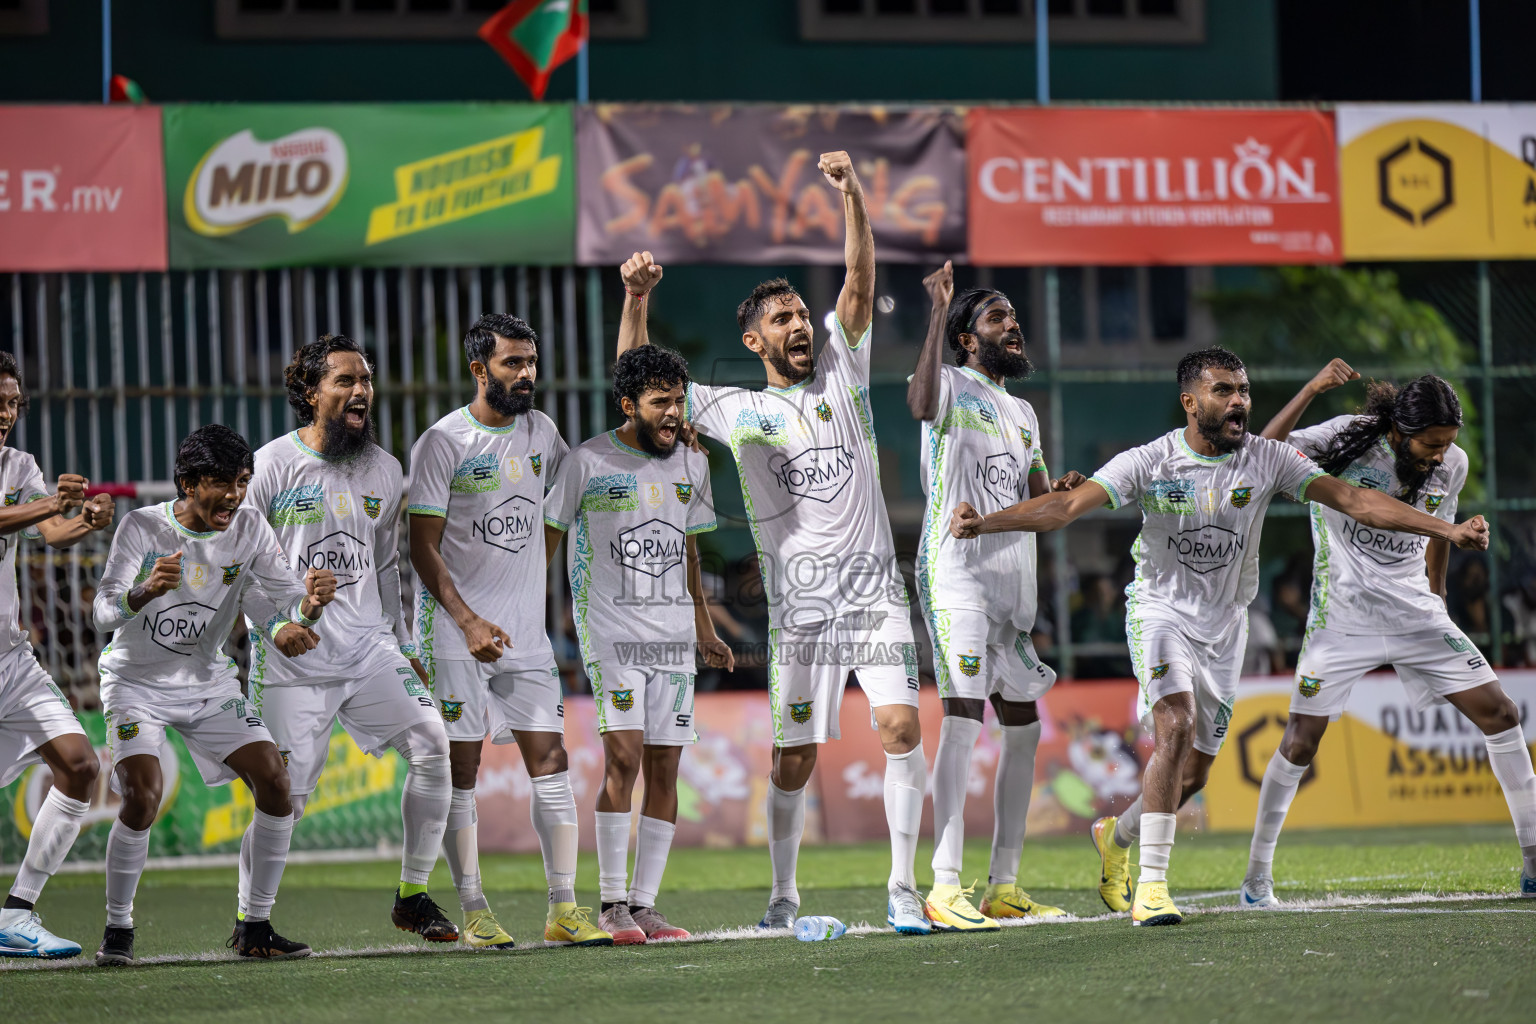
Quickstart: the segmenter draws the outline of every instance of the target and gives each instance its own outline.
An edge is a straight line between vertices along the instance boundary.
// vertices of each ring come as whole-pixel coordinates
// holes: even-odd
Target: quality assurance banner
[[[1486,104],[1423,104],[1415,105],[1341,105],[1337,111],[1343,198],[1344,250],[1348,259],[1487,259],[1536,257],[1536,105]]]
[[[967,141],[970,261],[983,265],[1336,263],[1342,260],[1333,118],[1318,111],[1054,108],[974,109],[969,113]]]
[[[0,271],[150,271],[166,269],[167,255],[160,110],[152,107],[97,106],[0,106]]]
[[[165,107],[165,160],[171,267],[182,269],[211,267],[254,268],[313,265],[389,266],[398,265],[557,264],[572,262],[574,233],[574,171],[570,107],[533,104],[387,105],[254,105],[182,105]]]
[[[845,231],[842,200],[817,168],[821,152],[847,150],[864,189],[879,259],[884,262],[939,261],[966,251],[963,123],[958,112],[942,108],[908,109],[764,106],[596,105],[577,109],[577,145],[580,173],[577,259],[586,265],[619,263],[641,249],[651,251],[659,263],[843,264]]]

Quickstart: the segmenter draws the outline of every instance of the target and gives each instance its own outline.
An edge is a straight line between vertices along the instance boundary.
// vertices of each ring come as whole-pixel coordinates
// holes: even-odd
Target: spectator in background
[[[1071,633],[1074,645],[1105,645],[1117,650],[1116,654],[1090,654],[1076,658],[1076,675],[1080,678],[1099,678],[1128,677],[1132,674],[1130,662],[1125,653],[1125,600],[1122,592],[1111,575],[1092,574],[1083,577],[1082,604],[1071,616]]]
[[[1490,628],[1489,595],[1489,581],[1486,565],[1482,557],[1464,557],[1453,575],[1454,585],[1449,588],[1449,610],[1454,621],[1467,633],[1486,637]]]
[[[1308,551],[1297,551],[1288,561],[1285,568],[1276,578],[1273,585],[1273,604],[1270,614],[1272,625],[1279,638],[1298,640],[1304,635],[1310,607],[1310,595],[1312,578],[1311,565],[1312,554]]]
[[[1536,667],[1536,572],[1526,572],[1520,586],[1506,594],[1502,600],[1509,617],[1509,625],[1516,643],[1505,651],[1506,663],[1517,663],[1527,667]]]
[[[1268,601],[1261,595],[1249,608],[1249,635],[1242,670],[1242,675],[1285,675],[1288,669],[1285,650],[1269,614]]]

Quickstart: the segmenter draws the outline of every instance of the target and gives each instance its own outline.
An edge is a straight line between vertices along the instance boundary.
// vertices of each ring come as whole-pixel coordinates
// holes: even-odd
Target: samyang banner
[[[325,265],[456,265],[490,263],[558,264],[571,262],[574,236],[574,177],[570,108],[533,104],[391,105],[293,105],[186,105],[165,107],[165,159],[171,266],[178,268]]]
[[[159,108],[107,106],[0,106],[0,271],[137,271],[166,269],[167,259],[160,113]]]
[[[1488,259],[1536,257],[1536,105],[1488,104],[1423,104],[1419,105],[1341,105],[1337,112],[1343,199],[1343,234],[1345,254],[1349,259]]]
[[[910,109],[763,106],[597,105],[577,110],[577,146],[580,170],[578,260],[587,265],[620,263],[636,251],[651,250],[659,263],[842,264],[845,219],[841,198],[816,168],[821,152],[847,150],[864,189],[881,262],[932,262],[965,252],[963,123],[957,111],[940,108]]]
[[[969,113],[967,142],[970,259],[981,265],[1117,264],[1217,264],[1334,263],[1342,260],[1334,134],[1331,116],[1317,111],[1058,108],[981,109]]]

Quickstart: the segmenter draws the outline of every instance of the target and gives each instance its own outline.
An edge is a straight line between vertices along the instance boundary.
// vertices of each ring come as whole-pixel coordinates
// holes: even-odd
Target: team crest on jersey
[[[634,707],[633,689],[612,690],[610,701],[614,709],[621,712],[628,712]]]
[[[683,483],[679,482],[674,484],[676,496],[677,500],[682,504],[687,505],[691,500],[693,489],[692,483]]]
[[[238,562],[231,565],[221,566],[223,576],[222,579],[223,584],[227,586],[235,583],[239,576],[243,567],[243,562]]]
[[[378,519],[382,510],[382,497],[363,496],[362,501],[363,501],[365,514],[371,519]]]
[[[1454,652],[1460,653],[1464,653],[1471,649],[1471,645],[1465,638],[1449,633],[1445,633],[1442,638]]]
[[[802,724],[810,720],[812,712],[813,701],[809,700],[801,702],[790,702],[788,706],[791,719],[796,723]]]
[[[1027,447],[1031,447],[1033,441],[1032,432],[1026,427],[1022,426],[1018,428],[1022,443]]]
[[[977,655],[958,655],[959,669],[962,675],[969,677],[973,677],[978,675],[981,667],[981,656]]]
[[[832,418],[832,410],[824,399],[820,404],[815,407],[815,411],[819,419],[825,422],[829,422]]]
[[[120,741],[128,741],[134,739],[139,733],[139,724],[134,722],[125,722],[120,724],[116,727],[117,737]]]
[[[1165,662],[1152,667],[1151,672],[1151,678],[1155,680],[1164,678],[1167,674],[1169,670],[1169,664]]]
[[[1233,507],[1241,509],[1247,506],[1251,501],[1253,487],[1235,487],[1231,489],[1230,496],[1230,500]]]
[[[289,767],[290,762],[291,750],[285,749],[280,749],[279,752],[283,762],[285,769]]]
[[[1443,494],[1428,494],[1424,498],[1425,507],[1428,512],[1436,512],[1441,506],[1444,496]]]
[[[1304,675],[1298,675],[1298,692],[1304,697],[1311,698],[1317,696],[1321,689],[1323,681],[1322,677],[1312,677]]]
[[[535,476],[541,476],[542,460],[542,453],[534,453],[529,456],[529,464],[531,469]]]
[[[462,716],[465,701],[457,701],[443,700],[441,703],[441,715],[445,722],[458,722]]]
[[[4,504],[7,508],[18,504],[21,488],[20,486],[4,493]]]

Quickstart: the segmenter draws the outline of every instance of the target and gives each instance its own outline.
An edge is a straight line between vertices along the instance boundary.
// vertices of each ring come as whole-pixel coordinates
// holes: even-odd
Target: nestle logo
[[[521,552],[535,533],[539,520],[534,500],[520,495],[514,495],[484,514],[481,519],[471,524],[472,535],[486,543],[515,554]]]
[[[685,553],[685,534],[674,526],[659,519],[653,519],[620,533],[617,540],[609,543],[612,557],[625,567],[658,579],[672,568],[681,564]]]
[[[841,445],[808,449],[777,465],[773,471],[781,486],[796,496],[829,503],[838,497],[852,479],[855,464],[852,455]]]

